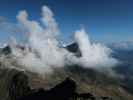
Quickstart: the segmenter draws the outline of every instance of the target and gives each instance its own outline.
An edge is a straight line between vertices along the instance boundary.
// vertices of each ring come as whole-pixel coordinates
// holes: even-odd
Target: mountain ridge
[[[84,68],[81,66],[75,65],[71,65],[73,66],[66,66],[63,68],[55,68],[53,72],[53,73],[46,75],[43,77],[34,73],[28,72],[29,71],[24,71],[24,72],[29,78],[29,85],[31,89],[35,90],[40,88],[47,89],[45,90],[50,89],[58,84],[64,80],[65,80],[66,77],[69,77],[74,80],[77,84],[77,90],[75,90],[79,93],[91,93],[96,96],[101,97],[110,97],[114,100],[132,100],[133,98],[132,94],[128,91],[127,92],[126,86],[124,89],[124,85],[122,85],[121,81],[116,78],[108,76],[107,74],[99,72],[99,71],[89,68]],[[0,80],[4,80],[0,82],[1,85],[0,86],[4,88],[4,90],[0,90],[0,97],[6,98],[7,97],[9,96],[8,91],[9,93],[9,88],[10,82],[15,74],[19,72],[18,70],[14,69],[4,69],[2,68],[3,64],[2,63],[4,62],[1,62],[1,66],[0,71],[1,75],[0,76],[2,76]],[[71,50],[73,53],[78,52],[77,55],[78,53],[80,58],[81,54],[79,52],[80,51],[76,50],[74,51],[73,48]],[[76,45],[74,48],[78,49],[78,47]],[[5,100],[11,100],[9,99],[2,99]],[[70,52],[70,49],[71,48],[66,48],[69,49]],[[3,94],[2,91],[5,91]],[[74,47],[72,46],[70,46],[68,47]],[[24,84],[26,82],[25,80]],[[2,53],[4,52],[3,50]],[[7,52],[6,54],[8,55]],[[8,59],[10,59],[9,57]],[[4,84],[5,83],[7,84]],[[5,94],[5,97],[4,96]]]

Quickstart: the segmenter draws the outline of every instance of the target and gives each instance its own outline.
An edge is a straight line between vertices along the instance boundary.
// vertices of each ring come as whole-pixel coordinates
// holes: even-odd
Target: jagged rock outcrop
[[[61,83],[57,85],[53,88],[49,90],[47,90],[47,91],[43,89],[39,89],[39,91],[32,93],[26,96],[24,96],[21,98],[16,100],[69,100],[72,96],[73,98],[73,96],[76,91],[76,85],[74,81],[68,78]]]
[[[19,72],[17,73],[12,77],[9,88],[9,94],[10,100],[112,100],[111,98],[107,97],[102,97],[99,99],[97,99],[97,97],[90,93],[82,93],[80,94],[76,92],[76,90],[77,86],[75,81],[69,78],[67,78],[62,82],[58,84],[54,87],[48,90],[42,89],[44,88],[36,89],[31,89],[29,85],[28,78],[28,76],[23,73],[25,72]]]

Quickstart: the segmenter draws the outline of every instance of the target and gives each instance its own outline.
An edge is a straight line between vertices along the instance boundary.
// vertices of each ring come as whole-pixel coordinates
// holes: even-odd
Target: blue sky
[[[94,41],[107,42],[131,41],[133,40],[133,5],[133,0],[0,0],[0,42],[7,41],[8,41],[9,37],[13,35],[19,39],[21,38],[21,34],[18,32],[10,32],[6,31],[6,29],[5,25],[1,24],[4,21],[11,23],[11,26],[9,24],[9,28],[16,27],[14,24],[17,22],[16,17],[17,13],[21,10],[26,9],[29,14],[31,19],[39,20],[41,13],[41,8],[44,4],[50,7],[54,13],[60,29],[63,34],[62,33],[63,40],[68,41],[72,36],[74,31],[78,29],[82,26],[84,26],[89,35]]]

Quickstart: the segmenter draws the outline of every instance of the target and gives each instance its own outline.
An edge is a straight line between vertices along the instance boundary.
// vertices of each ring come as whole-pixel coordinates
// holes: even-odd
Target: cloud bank
[[[47,6],[43,6],[42,9],[42,16],[41,21],[40,23],[34,20],[29,20],[28,17],[28,13],[24,10],[19,12],[17,16],[18,22],[25,28],[25,32],[27,35],[27,40],[28,42],[24,45],[24,49],[23,50],[19,48],[18,49],[17,43],[13,43],[11,44],[13,57],[21,67],[20,68],[41,74],[52,72],[53,68],[64,67],[65,65],[74,64],[78,64],[83,66],[84,67],[92,68],[109,67],[114,66],[118,61],[114,58],[111,57],[111,49],[103,45],[94,43],[91,43],[89,38],[87,34],[84,29],[79,30],[75,32],[74,37],[75,42],[77,43],[82,56],[81,57],[77,57],[73,54],[68,51],[64,48],[61,47],[57,38],[59,36],[60,32],[58,25],[55,19],[54,20],[54,15],[52,11]]]
[[[82,57],[77,60],[79,60],[78,62],[82,65],[84,65],[86,67],[109,67],[113,66],[119,62],[114,58],[111,57],[112,50],[109,48],[99,43],[91,43],[89,38],[84,29],[82,29],[75,32],[75,41],[77,42],[82,55]]]

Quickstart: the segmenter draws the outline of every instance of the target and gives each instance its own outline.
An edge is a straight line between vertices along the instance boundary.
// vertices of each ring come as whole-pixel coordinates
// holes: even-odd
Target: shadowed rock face
[[[69,45],[68,45],[65,47],[67,51],[68,50],[70,52],[74,53],[76,55],[74,56],[81,57],[82,56],[81,51],[80,53],[79,47],[77,43],[73,43]]]
[[[32,93],[29,95],[23,97],[17,100],[69,100],[74,94],[76,90],[76,85],[74,81],[68,78],[65,79],[67,80],[65,80],[61,83],[57,85],[53,88],[49,90],[45,91],[44,89],[40,89],[40,90],[34,93]]]
[[[84,100],[88,99],[95,100],[95,98],[92,94],[88,93],[83,93],[78,95],[79,98],[83,98]]]
[[[58,84],[54,87],[48,90],[44,90],[43,88],[37,89],[31,89],[28,84],[29,84],[28,81],[28,77],[22,72],[18,72],[20,73],[15,74],[12,79],[11,82],[9,90],[9,94],[11,99],[9,100],[113,100],[107,97],[101,97],[100,99],[96,99],[96,97],[90,93],[86,93],[78,94],[76,91],[77,86],[74,80],[73,80],[69,78],[67,78],[62,82]]]
[[[28,77],[22,72],[18,72],[18,73],[14,75],[10,83],[9,90],[9,95],[11,99],[11,100],[15,100],[28,94],[29,94],[29,93],[31,90],[29,86],[28,85]]]
[[[61,83],[55,86],[55,87],[48,91],[51,95],[52,93],[52,96],[58,98],[60,100],[62,97],[63,100],[67,100],[69,98],[73,96],[73,95],[76,91],[76,83],[72,80],[70,78],[66,78],[66,80],[65,80]]]
[[[9,45],[7,45],[7,46],[3,48],[0,52],[3,54],[7,55],[11,53],[11,49]]]

